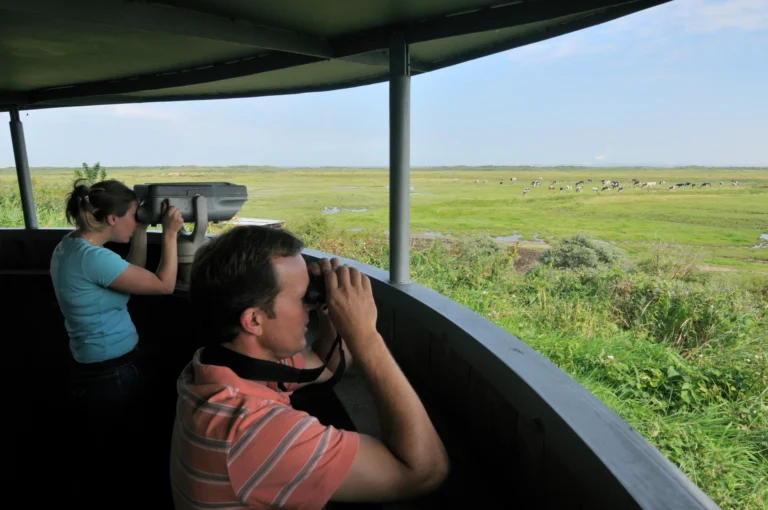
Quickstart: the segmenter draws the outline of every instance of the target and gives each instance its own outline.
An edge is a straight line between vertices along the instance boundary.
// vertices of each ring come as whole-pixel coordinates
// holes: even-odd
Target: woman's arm
[[[108,287],[124,293],[139,295],[170,294],[174,292],[176,281],[178,265],[177,252],[177,240],[175,232],[163,231],[163,245],[161,258],[157,271],[153,273],[143,268],[130,264]]]
[[[177,235],[183,224],[183,217],[175,205],[169,208],[164,205],[163,229],[162,253],[157,271],[153,273],[143,268],[130,264],[108,287],[128,294],[171,294],[175,289],[178,265],[177,248]]]

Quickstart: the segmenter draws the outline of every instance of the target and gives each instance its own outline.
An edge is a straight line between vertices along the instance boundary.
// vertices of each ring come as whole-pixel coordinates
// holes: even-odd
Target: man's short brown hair
[[[190,293],[193,309],[203,320],[206,335],[219,342],[230,341],[240,330],[239,322],[242,312],[248,308],[255,307],[261,308],[270,318],[274,318],[274,301],[281,289],[272,259],[276,257],[290,257],[300,253],[304,246],[302,240],[288,230],[261,226],[238,226],[227,232],[209,240],[197,252],[191,269],[190,282]]]

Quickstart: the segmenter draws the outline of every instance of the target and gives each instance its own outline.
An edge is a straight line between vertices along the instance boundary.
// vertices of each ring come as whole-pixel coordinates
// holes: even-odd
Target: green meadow
[[[481,167],[477,168],[458,167],[454,168],[414,168],[411,175],[411,233],[418,236],[427,233],[449,235],[475,234],[506,237],[516,234],[524,244],[534,246],[580,232],[600,240],[616,244],[633,256],[645,254],[654,240],[683,245],[701,254],[702,265],[768,272],[768,249],[753,248],[761,244],[760,236],[768,233],[768,169],[692,168]],[[268,167],[160,167],[109,169],[109,175],[131,185],[146,182],[225,181],[248,185],[249,199],[239,214],[243,216],[290,221],[325,214],[333,228],[383,232],[388,229],[389,206],[388,173],[381,169],[284,169]],[[45,191],[44,200],[54,200],[65,193],[72,169],[33,169],[36,189]],[[0,170],[0,187],[15,188],[15,173],[11,168]],[[591,191],[592,187],[602,188],[603,178],[623,183],[624,191]],[[63,214],[40,210],[42,224],[62,224]],[[1,225],[20,225],[21,214],[4,210]],[[561,188],[589,178],[581,193]],[[633,178],[643,182],[667,182],[648,189],[632,185]],[[668,190],[669,185],[690,181],[698,186]],[[541,187],[533,187],[531,183],[543,176]],[[699,184],[711,181],[712,187],[699,188]],[[556,179],[555,190],[547,189]],[[525,187],[531,191],[523,197]]]

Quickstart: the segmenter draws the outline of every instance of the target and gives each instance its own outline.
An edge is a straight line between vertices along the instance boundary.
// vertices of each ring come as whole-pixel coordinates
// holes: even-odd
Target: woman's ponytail
[[[77,179],[74,184],[72,191],[68,194],[66,202],[66,219],[70,223],[85,231],[97,231],[101,229],[108,215],[113,214],[122,217],[137,198],[134,191],[116,180],[109,180],[96,183],[92,186],[88,186],[86,179]]]

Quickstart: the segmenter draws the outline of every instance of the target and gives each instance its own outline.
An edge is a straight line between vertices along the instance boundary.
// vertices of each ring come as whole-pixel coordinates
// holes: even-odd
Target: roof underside
[[[140,102],[249,97],[338,89],[386,81],[388,77],[389,47],[394,37],[404,38],[410,47],[412,75],[416,75],[572,32],[667,2],[663,0],[533,0],[510,2],[499,0],[169,0],[146,2],[115,0],[0,0],[0,110]]]

